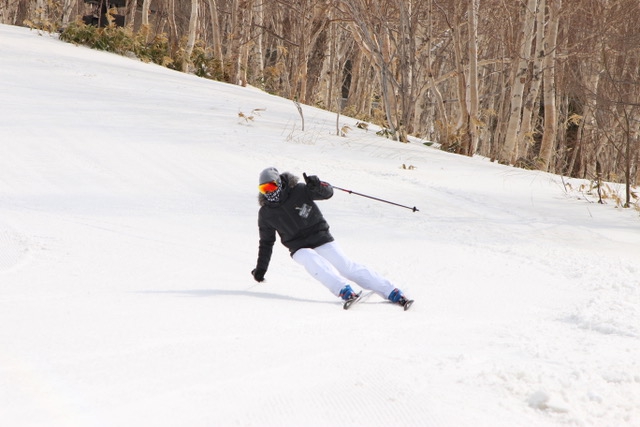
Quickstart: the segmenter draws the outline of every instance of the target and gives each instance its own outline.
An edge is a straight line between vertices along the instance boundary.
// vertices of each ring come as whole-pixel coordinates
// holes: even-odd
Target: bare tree
[[[529,67],[532,45],[538,0],[528,0],[521,14],[522,26],[518,55],[518,59],[514,61],[515,67],[515,71],[511,84],[510,107],[508,124],[504,142],[499,157],[500,161],[506,163],[514,163],[517,157],[517,136],[519,131],[521,120],[524,90]]]
[[[191,13],[189,21],[188,40],[185,49],[185,58],[182,65],[182,71],[187,73],[191,61],[190,59],[195,45],[196,39],[196,33],[198,21],[198,9],[199,5],[198,0],[191,0]]]
[[[469,49],[469,81],[468,85],[469,89],[469,136],[470,134],[469,147],[465,153],[469,156],[473,156],[477,150],[478,144],[478,126],[480,122],[479,113],[478,63],[478,28],[477,19],[480,0],[469,0],[469,9],[467,13],[469,18],[469,43],[468,41]]]
[[[539,91],[541,85],[544,55],[544,35],[546,8],[546,0],[539,0],[536,22],[536,30],[534,44],[534,53],[531,63],[530,84],[523,105],[523,109],[521,123],[517,138],[519,159],[523,159],[526,165],[529,165],[529,149],[533,144],[536,131],[535,128],[536,116],[533,111],[539,107],[538,101]]]
[[[622,1],[612,6],[610,11],[613,18],[620,23],[610,34],[601,51],[603,68],[597,100],[598,107],[596,114],[596,118],[601,126],[608,141],[615,164],[610,163],[603,166],[606,170],[615,170],[618,164],[624,175],[625,189],[625,198],[624,207],[630,207],[631,201],[631,190],[632,180],[636,177],[632,173],[634,158],[637,158],[638,142],[638,137],[640,129],[640,58],[638,54],[640,50],[640,32],[635,21],[626,18],[629,14],[636,15],[640,12],[640,8],[637,2]]]
[[[64,0],[63,3],[62,25],[65,26],[70,23],[73,19],[74,18],[72,14],[74,10],[77,6],[77,0]]]
[[[556,139],[557,129],[555,65],[557,39],[559,22],[560,10],[562,0],[549,0],[547,31],[544,38],[544,59],[543,63],[544,97],[544,128],[538,162],[539,169],[546,171],[549,167]]]
[[[391,18],[391,12],[388,4],[381,0],[369,3],[364,0],[341,0],[341,4],[350,20],[350,27],[355,40],[369,58],[377,71],[387,123],[394,138],[399,125],[396,114],[396,103],[394,86],[393,63],[396,54],[391,43],[391,29],[389,25]]]
[[[142,30],[146,32],[148,32],[149,28],[149,17],[151,0],[143,0],[143,2],[141,12],[141,20]]]

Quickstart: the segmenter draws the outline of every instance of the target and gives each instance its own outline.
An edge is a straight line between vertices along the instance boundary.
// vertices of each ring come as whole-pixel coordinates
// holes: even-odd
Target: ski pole
[[[413,212],[417,212],[418,210],[415,206],[411,207],[403,205],[386,200],[379,198],[363,194],[332,185],[333,188],[336,189],[346,192],[350,194],[354,194],[363,197],[386,203],[404,208],[412,210]]]

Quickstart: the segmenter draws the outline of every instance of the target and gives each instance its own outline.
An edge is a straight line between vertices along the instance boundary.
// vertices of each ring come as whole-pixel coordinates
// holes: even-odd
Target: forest
[[[391,140],[406,142],[410,136],[439,144],[441,149],[467,156],[482,155],[501,163],[600,182],[625,183],[623,206],[628,207],[637,196],[633,191],[640,181],[640,1],[634,0],[180,0],[21,0],[0,0],[0,23],[31,26],[63,34],[83,28],[81,17],[93,15],[105,34],[119,24],[120,35],[160,57],[155,61],[186,72],[239,85],[252,85],[279,96],[377,124]]]

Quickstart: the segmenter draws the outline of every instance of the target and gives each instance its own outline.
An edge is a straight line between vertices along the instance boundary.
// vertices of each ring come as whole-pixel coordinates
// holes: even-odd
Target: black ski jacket
[[[283,245],[289,249],[291,256],[300,248],[314,248],[334,240],[329,231],[329,226],[314,200],[322,200],[329,199],[333,194],[333,189],[328,183],[322,182],[319,187],[311,188],[304,184],[298,182],[298,177],[286,172],[280,175],[282,182],[282,193],[279,201],[275,203],[268,201],[264,195],[259,194],[259,201],[260,207],[258,216],[259,238],[259,248],[257,264],[257,269],[267,270],[269,265],[277,232]]]

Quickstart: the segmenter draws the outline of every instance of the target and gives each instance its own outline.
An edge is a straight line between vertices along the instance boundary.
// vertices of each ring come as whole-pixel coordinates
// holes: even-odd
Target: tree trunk
[[[517,136],[520,128],[522,109],[524,90],[528,71],[532,45],[534,24],[536,16],[537,4],[537,0],[528,0],[522,16],[522,29],[518,56],[518,60],[514,62],[516,67],[516,72],[511,83],[511,99],[508,124],[504,142],[500,154],[499,159],[502,163],[509,164],[513,164],[517,158]]]
[[[135,26],[135,20],[137,9],[137,0],[128,0],[126,7],[126,26],[132,30],[132,32]]]
[[[458,121],[456,125],[456,141],[452,141],[455,145],[451,148],[460,154],[468,154],[470,150],[470,142],[469,127],[470,123],[469,116],[469,111],[467,99],[467,88],[462,43],[463,45],[462,24],[462,15],[469,10],[462,11],[460,3],[456,3],[455,12],[455,25],[450,28],[453,40],[456,76],[456,93],[458,101]]]
[[[252,11],[252,0],[234,0],[232,6],[230,43],[227,55],[229,61],[233,66],[231,74],[233,83],[237,85],[246,86],[247,82],[247,72],[249,33],[249,24],[251,21],[250,15]]]
[[[63,5],[62,25],[64,26],[68,25],[72,18],[72,14],[77,4],[77,0],[64,0]]]
[[[256,57],[254,62],[257,64],[257,79],[258,77],[261,84],[264,80],[264,64],[263,41],[263,31],[259,30],[264,26],[264,2],[260,1],[254,8],[254,13],[255,25],[258,29],[257,36],[256,35],[255,54]]]
[[[595,176],[596,172],[596,166],[597,152],[599,148],[599,143],[598,128],[595,117],[597,106],[596,95],[598,92],[600,73],[594,72],[590,72],[584,79],[584,85],[586,89],[587,99],[584,106],[583,117],[580,124],[578,144],[581,151],[585,151],[585,176]],[[597,46],[601,46],[601,42],[597,42]],[[597,64],[592,64],[595,69]]]
[[[539,91],[542,78],[542,66],[544,58],[544,50],[543,46],[544,42],[545,4],[545,0],[539,0],[536,22],[535,53],[532,62],[532,69],[530,87],[523,106],[522,122],[518,136],[518,140],[520,157],[529,160],[528,151],[533,145],[535,129],[534,126],[538,115],[533,113],[537,111]]]
[[[147,32],[146,36],[148,40],[149,23],[149,19],[150,7],[151,0],[143,0],[141,16],[141,22],[142,30]]]
[[[169,26],[169,40],[172,50],[175,51],[179,43],[179,39],[177,26],[175,12],[175,0],[165,0],[166,2],[167,18]]]
[[[444,100],[442,94],[439,89],[435,77],[435,63],[437,59],[432,57],[434,35],[433,24],[433,0],[429,0],[428,7],[428,13],[429,19],[427,25],[427,41],[426,45],[427,53],[427,73],[430,86],[430,90],[433,95],[437,113],[436,119],[434,123],[437,130],[437,134],[440,143],[450,141],[449,118],[444,104]]]
[[[538,163],[538,169],[548,172],[556,140],[557,128],[555,65],[556,52],[559,21],[559,13],[562,0],[550,0],[548,11],[549,18],[547,27],[547,31],[544,44],[545,56],[543,67],[544,93],[544,127]]]
[[[182,66],[182,71],[187,72],[191,63],[191,55],[195,46],[197,26],[198,16],[198,6],[199,8],[198,0],[191,0],[191,11],[189,23],[188,36],[187,44],[185,48],[185,57]]]
[[[222,39],[220,25],[220,21],[217,4],[216,0],[208,0],[211,18],[212,42],[214,53],[215,58],[221,61],[221,67],[224,71],[224,58],[222,50]],[[150,0],[144,0],[145,2]]]
[[[480,0],[470,0],[468,13],[469,19],[469,77],[468,81],[469,89],[469,127],[470,145],[466,155],[473,156],[477,150],[479,137],[478,134],[478,124],[480,120],[478,116],[479,105],[478,86],[478,70],[477,66],[478,52],[478,37],[477,18]]]

